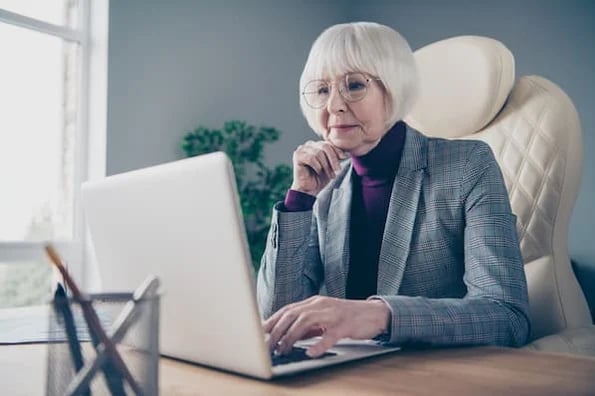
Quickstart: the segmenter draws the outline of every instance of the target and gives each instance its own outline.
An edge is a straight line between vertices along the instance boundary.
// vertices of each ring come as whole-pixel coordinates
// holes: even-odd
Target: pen
[[[76,372],[78,372],[83,368],[84,364],[83,356],[81,351],[74,319],[65,290],[61,284],[58,284],[55,292],[54,301],[54,307],[57,314],[61,314],[64,322],[64,326],[67,338],[69,350],[71,355]],[[83,395],[90,395],[88,388],[81,388],[80,392]]]
[[[84,364],[83,357],[81,352],[73,316],[69,306],[67,297],[62,285],[58,284],[54,298],[54,307],[57,313],[62,315],[64,322],[64,326],[68,341],[70,353],[71,353],[76,371],[80,370]]]
[[[115,365],[124,376],[136,395],[142,395],[143,393],[141,389],[134,379],[116,348],[103,329],[96,313],[91,304],[90,300],[79,288],[63,265],[61,260],[57,253],[52,246],[48,244],[45,247],[46,252],[52,262],[61,273],[65,281],[70,288],[74,297],[81,305],[85,319],[88,324],[90,332],[96,334]]]

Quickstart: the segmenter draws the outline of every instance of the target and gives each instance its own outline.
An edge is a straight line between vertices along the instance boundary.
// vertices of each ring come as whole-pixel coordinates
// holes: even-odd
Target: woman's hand
[[[319,357],[341,339],[347,337],[355,339],[367,339],[375,337],[385,331],[389,325],[391,312],[385,302],[378,300],[348,300],[319,296],[315,296],[303,301],[287,305],[279,310],[264,322],[264,332],[269,335],[269,347],[279,353],[288,353],[296,341],[314,336],[321,335],[321,340],[308,347],[307,354],[312,357]]]
[[[293,154],[293,181],[291,189],[315,196],[335,177],[340,169],[340,161],[348,157],[345,152],[326,141],[308,141],[297,147]]]

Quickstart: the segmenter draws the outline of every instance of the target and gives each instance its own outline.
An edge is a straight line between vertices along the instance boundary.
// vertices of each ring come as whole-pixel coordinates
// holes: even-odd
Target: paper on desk
[[[0,344],[45,343],[49,341],[66,341],[65,333],[61,327],[56,325],[52,326],[53,333],[50,333],[49,319],[50,318],[50,310],[54,308],[49,305],[41,305],[37,306],[31,306],[0,309]],[[80,341],[89,341],[90,339],[84,319],[80,312],[74,312],[75,322],[77,329],[77,334]],[[109,329],[110,323],[105,319],[105,315],[98,314],[105,329]],[[52,315],[51,316],[55,321],[56,316]]]

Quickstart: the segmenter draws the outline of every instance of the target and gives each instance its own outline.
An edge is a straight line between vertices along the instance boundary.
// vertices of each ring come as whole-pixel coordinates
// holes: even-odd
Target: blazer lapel
[[[378,271],[377,294],[382,295],[390,295],[397,294],[400,286],[408,257],[421,189],[423,183],[424,171],[427,165],[427,138],[411,128],[407,126],[406,139],[398,171],[393,186],[380,253]]]
[[[328,213],[327,228],[325,239],[325,282],[327,295],[339,298],[344,298],[349,260],[349,235],[350,225],[352,188],[351,183],[351,176],[352,168],[350,164],[346,172],[343,179],[337,188],[333,189]]]

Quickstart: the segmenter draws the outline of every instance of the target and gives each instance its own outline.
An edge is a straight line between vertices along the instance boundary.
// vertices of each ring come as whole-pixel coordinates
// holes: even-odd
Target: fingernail
[[[284,353],[284,342],[283,340],[279,340],[276,344],[275,349],[279,355]]]
[[[306,355],[310,357],[310,358],[314,358],[316,355],[314,351],[314,348],[308,348],[306,351]]]

